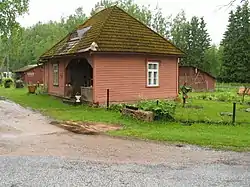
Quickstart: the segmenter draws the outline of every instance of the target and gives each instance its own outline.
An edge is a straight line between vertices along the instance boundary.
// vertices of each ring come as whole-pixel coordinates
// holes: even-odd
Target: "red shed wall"
[[[197,73],[198,71],[202,77],[207,81],[207,86],[204,81],[204,84],[194,84],[194,80],[196,76],[195,72],[195,68],[193,67],[185,67],[180,66],[179,69],[179,84],[182,85],[183,85],[186,80],[187,82],[187,84],[192,86],[196,91],[204,91],[208,89],[210,91],[214,91],[215,89],[215,85],[216,79],[211,76],[208,74],[198,69]],[[198,78],[197,81],[198,82],[199,82]]]
[[[215,86],[216,82],[216,79],[212,77],[205,73],[204,75],[206,80],[207,80],[208,84],[208,88],[210,91],[214,91],[215,89],[216,84]]]
[[[93,55],[94,66],[93,70],[94,72],[94,102],[104,103],[106,102],[107,90],[108,88],[110,91],[110,102],[124,102],[135,101],[143,98],[144,99],[172,98],[176,97],[178,92],[178,70],[177,57],[150,57],[135,55]],[[158,61],[160,62],[159,67],[159,87],[147,87],[147,60]]]
[[[26,83],[36,84],[38,81],[41,85],[42,84],[44,79],[43,78],[44,72],[44,68],[41,66],[34,68],[23,73],[22,76],[23,81]]]

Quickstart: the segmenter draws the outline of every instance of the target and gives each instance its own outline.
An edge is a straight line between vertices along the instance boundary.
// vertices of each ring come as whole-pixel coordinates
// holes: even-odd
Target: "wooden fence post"
[[[107,111],[109,108],[109,89],[107,89]]]
[[[232,120],[233,126],[235,124],[236,120],[236,102],[234,102],[233,105],[233,115]]]

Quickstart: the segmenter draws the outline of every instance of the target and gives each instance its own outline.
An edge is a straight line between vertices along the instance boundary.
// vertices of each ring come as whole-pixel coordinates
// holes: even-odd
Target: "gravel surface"
[[[182,147],[166,144],[142,141],[137,141],[113,138],[106,136],[90,136],[74,134],[49,124],[50,120],[38,113],[7,101],[0,101],[0,187],[48,187],[99,186],[112,186],[116,187],[125,186],[213,186],[250,186],[250,153],[242,153],[218,151],[200,148],[196,146],[184,145]]]
[[[190,167],[183,166],[181,167],[170,167],[162,164],[154,165],[122,164],[109,164],[92,162],[67,159],[63,159],[51,157],[1,157],[0,174],[0,186],[3,187],[22,187],[46,187],[50,186],[59,187],[70,187],[77,186],[81,187],[88,186],[98,187],[102,186],[115,187],[129,186],[133,187],[138,186],[153,187],[160,186],[164,187],[169,186],[228,186],[244,186],[248,187],[250,183],[250,169],[243,166],[213,165],[202,165]]]

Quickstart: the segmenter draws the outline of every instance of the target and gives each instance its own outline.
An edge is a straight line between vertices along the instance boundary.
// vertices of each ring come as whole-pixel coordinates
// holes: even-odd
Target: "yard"
[[[138,121],[128,118],[122,117],[120,113],[115,111],[108,111],[102,108],[93,108],[86,106],[72,106],[63,104],[61,100],[45,95],[27,95],[27,89],[18,89],[10,88],[8,89],[0,88],[0,95],[5,97],[23,106],[35,109],[58,120],[90,121],[93,122],[104,122],[112,124],[121,124],[124,126],[123,130],[109,132],[109,135],[125,137],[133,137],[143,139],[162,141],[177,143],[186,143],[199,145],[219,149],[242,151],[250,151],[250,113],[245,112],[245,109],[250,106],[237,104],[236,121],[239,123],[234,126],[229,124],[224,125],[219,122],[231,122],[232,118],[231,116],[221,116],[219,112],[232,112],[233,105],[231,100],[228,102],[217,101],[216,94],[219,98],[220,93],[215,93],[212,100],[201,99],[202,93],[196,93],[191,95],[188,105],[191,106],[200,106],[200,109],[190,108],[182,108],[180,104],[177,106],[175,116],[176,122],[159,122],[150,123]],[[183,123],[186,121],[191,121],[194,123]],[[250,100],[247,96],[245,100]],[[212,95],[207,93],[210,97]]]

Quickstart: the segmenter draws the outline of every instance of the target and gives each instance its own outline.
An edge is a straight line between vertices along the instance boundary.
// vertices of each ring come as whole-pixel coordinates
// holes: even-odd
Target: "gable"
[[[195,71],[196,71],[195,69],[197,69],[197,73],[198,72],[199,72],[208,76],[209,77],[213,78],[211,79],[216,79],[216,77],[209,73],[204,71],[201,69],[195,67],[193,66],[188,66],[182,65],[184,66],[179,66],[179,76],[192,76],[196,75]]]

